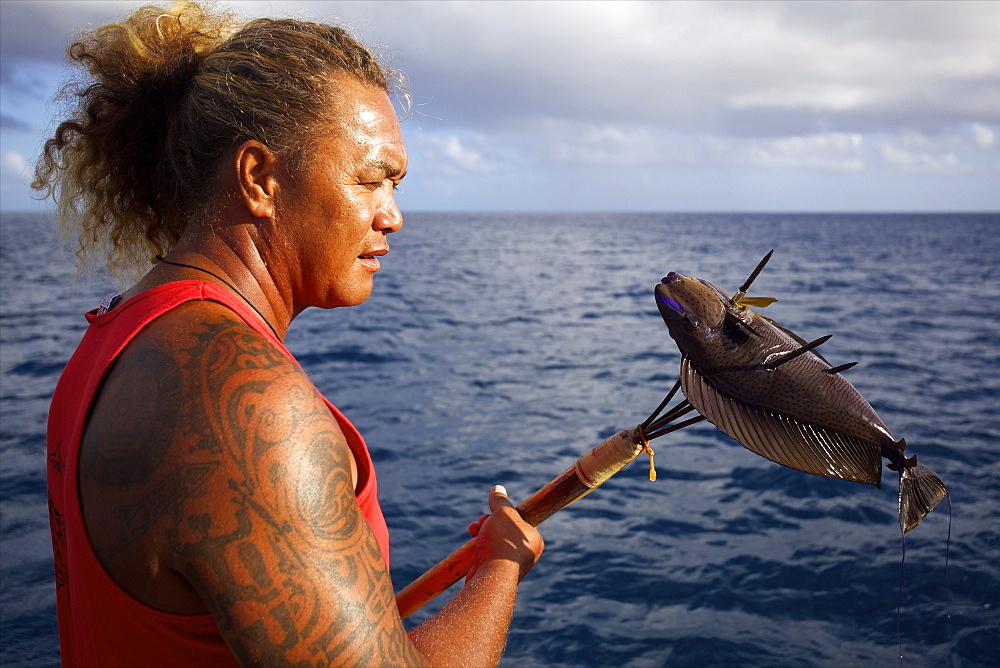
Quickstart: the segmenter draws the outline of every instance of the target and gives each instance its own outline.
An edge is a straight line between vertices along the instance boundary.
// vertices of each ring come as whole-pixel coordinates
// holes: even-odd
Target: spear
[[[684,399],[668,411],[662,412],[680,387],[679,379],[660,404],[646,420],[635,428],[620,430],[583,455],[571,466],[516,507],[525,521],[535,527],[546,519],[594,490],[645,451],[649,456],[651,480],[655,480],[653,453],[648,441],[704,420],[700,415],[675,424],[672,422],[695,409]],[[404,619],[464,577],[474,563],[474,537],[396,594],[396,601],[400,616]]]

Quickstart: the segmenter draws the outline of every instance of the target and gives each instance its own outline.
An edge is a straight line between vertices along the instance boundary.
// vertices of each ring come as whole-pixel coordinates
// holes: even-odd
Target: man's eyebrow
[[[389,179],[400,180],[406,176],[407,170],[384,160],[375,160],[370,163],[372,167],[373,167],[379,170]]]

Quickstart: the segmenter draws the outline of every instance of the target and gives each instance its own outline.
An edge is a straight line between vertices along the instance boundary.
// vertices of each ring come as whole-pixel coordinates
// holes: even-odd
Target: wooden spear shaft
[[[636,429],[619,431],[582,456],[566,470],[517,506],[517,510],[525,521],[535,526],[596,488],[638,456],[645,449]],[[474,546],[477,539],[473,538],[415,580],[396,595],[396,602],[401,618],[405,618],[465,576],[475,561]]]

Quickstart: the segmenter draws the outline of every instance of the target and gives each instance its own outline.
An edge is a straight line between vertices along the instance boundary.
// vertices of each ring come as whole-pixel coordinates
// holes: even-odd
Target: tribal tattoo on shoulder
[[[130,417],[107,431],[86,470],[103,486],[146,490],[118,508],[121,548],[148,531],[161,537],[178,569],[203,599],[235,654],[243,663],[409,665],[421,662],[400,623],[382,555],[354,499],[349,449],[332,414],[304,372],[283,353],[237,319],[222,316],[205,321],[187,337],[139,340],[139,348],[121,357],[101,396]]]

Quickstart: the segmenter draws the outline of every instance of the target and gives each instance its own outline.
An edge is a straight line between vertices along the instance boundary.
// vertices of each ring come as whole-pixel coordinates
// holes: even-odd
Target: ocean
[[[381,501],[392,535],[392,577],[398,590],[466,540],[465,526],[485,511],[489,487],[503,483],[517,504],[607,436],[642,421],[676,380],[680,357],[652,301],[653,287],[668,270],[699,276],[733,292],[770,248],[776,252],[751,293],[780,299],[765,313],[808,340],[832,333],[822,352],[832,364],[859,361],[847,375],[893,432],[948,485],[954,513],[945,501],[905,540],[905,578],[900,589],[903,546],[897,521],[897,480],[887,470],[882,488],[811,476],[778,466],[743,448],[706,422],[654,441],[659,479],[651,483],[642,457],[588,496],[542,524],[547,551],[522,584],[503,666],[994,666],[1000,647],[1000,214],[448,214],[412,213],[392,243],[370,300],[357,308],[302,313],[286,341],[321,390],[351,418],[367,439],[378,469]],[[0,575],[0,665],[57,665],[58,651],[44,475],[44,430],[48,403],[59,373],[85,329],[83,314],[115,287],[102,275],[75,279],[71,254],[59,250],[50,215],[3,214],[0,218],[0,379]],[[437,600],[411,618],[417,624],[441,606]]]

